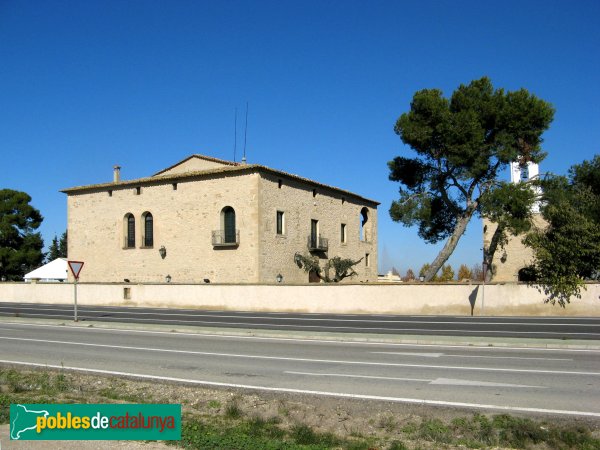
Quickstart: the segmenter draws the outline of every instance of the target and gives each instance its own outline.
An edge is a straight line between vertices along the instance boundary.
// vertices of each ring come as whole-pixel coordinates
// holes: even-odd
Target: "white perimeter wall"
[[[485,286],[485,296],[481,285],[459,284],[450,285],[434,284],[372,284],[295,286],[291,285],[238,285],[134,284],[106,284],[80,283],[78,287],[78,305],[108,305],[195,308],[225,310],[266,311],[281,311],[315,313],[415,314],[470,315],[472,302],[474,315],[533,315],[600,316],[600,284],[589,284],[581,299],[573,299],[566,309],[543,303],[543,296],[534,288],[519,284],[494,284]],[[0,283],[0,302],[49,303],[73,304],[73,283]],[[126,299],[125,289],[130,289]]]

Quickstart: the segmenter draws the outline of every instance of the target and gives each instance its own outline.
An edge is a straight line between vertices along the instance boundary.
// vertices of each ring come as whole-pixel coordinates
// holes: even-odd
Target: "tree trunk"
[[[431,281],[435,275],[446,262],[453,252],[457,245],[476,209],[476,205],[473,205],[459,217],[455,228],[451,236],[449,237],[444,246],[430,266],[428,271],[424,274],[424,281]]]
[[[485,281],[490,282],[492,278],[494,269],[492,265],[493,260],[499,244],[504,235],[505,227],[499,223],[493,235],[488,248],[484,248],[484,262],[487,266],[487,270],[484,275],[485,275]]]

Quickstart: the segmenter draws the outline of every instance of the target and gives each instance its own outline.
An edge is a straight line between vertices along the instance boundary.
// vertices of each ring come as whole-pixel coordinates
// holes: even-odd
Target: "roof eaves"
[[[110,189],[111,188],[115,189],[132,186],[142,185],[157,184],[161,182],[174,181],[196,177],[208,176],[216,174],[241,171],[254,167],[252,164],[245,166],[229,166],[213,169],[201,171],[188,172],[166,175],[153,176],[124,181],[104,183],[80,186],[64,189],[60,191],[67,194],[86,191]]]
[[[380,205],[380,202],[367,198],[343,189],[325,184],[297,175],[270,168],[266,166],[255,164],[238,164],[234,166],[227,166],[209,170],[189,172],[167,175],[156,175],[132,180],[74,187],[61,190],[60,192],[71,194],[87,191],[124,188],[131,186],[154,184],[165,182],[173,182],[178,180],[222,174],[240,173],[252,171],[266,172],[274,175],[288,178],[308,184],[341,193],[370,203],[376,205]]]
[[[255,165],[258,169],[275,175],[288,177],[305,183],[310,184],[331,190],[351,196],[368,202],[376,205],[380,205],[380,202],[370,199],[349,191],[333,186],[322,183],[297,175],[293,174],[270,168],[266,166],[259,165]]]

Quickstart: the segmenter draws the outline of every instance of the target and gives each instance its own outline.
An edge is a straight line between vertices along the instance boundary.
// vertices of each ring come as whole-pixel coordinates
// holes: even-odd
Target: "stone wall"
[[[581,299],[573,299],[571,304],[564,308],[543,303],[543,296],[535,289],[522,284],[492,284],[487,286],[467,284],[430,284],[408,283],[398,284],[286,285],[240,285],[140,284],[91,284],[83,283],[78,285],[78,304],[83,305],[113,305],[194,308],[228,310],[297,312],[310,313],[449,315],[470,316],[473,309],[473,315],[523,316],[600,316],[600,284],[589,284]],[[71,304],[73,300],[73,285],[69,283],[0,283],[0,302],[47,303],[58,303]]]
[[[259,210],[260,247],[259,264],[262,282],[272,282],[277,274],[281,273],[287,283],[304,283],[308,281],[308,275],[293,263],[293,256],[296,252],[307,255],[307,242],[311,232],[311,219],[318,220],[319,234],[328,240],[328,251],[321,254],[323,264],[328,259],[336,256],[357,260],[369,253],[369,267],[364,259],[354,267],[358,275],[351,279],[355,282],[376,281],[378,276],[377,265],[377,209],[371,205],[367,206],[351,196],[345,196],[341,193],[289,179],[282,179],[270,174],[261,174]],[[368,220],[365,226],[368,240],[360,239],[360,226],[361,209],[366,207],[368,211]],[[276,218],[277,211],[284,212],[285,224],[283,234],[277,235]],[[346,243],[341,243],[341,224],[346,224]]]
[[[201,282],[205,278],[215,282],[258,282],[258,217],[257,204],[259,175],[255,173],[239,174],[235,173],[204,178],[200,181],[192,179],[175,183],[158,181],[150,185],[141,185],[139,196],[135,186],[113,187],[99,191],[70,194],[68,198],[68,231],[69,259],[85,261],[80,282],[115,282],[127,279],[133,282],[162,282],[168,274],[174,282]],[[236,228],[240,230],[240,242],[237,248],[212,248],[211,231],[221,229],[221,210],[227,206],[234,208],[236,215]],[[146,211],[152,213],[154,225],[154,242],[152,248],[142,248],[143,215]],[[136,219],[136,248],[125,248],[126,223],[124,218],[130,212]],[[159,253],[161,245],[167,252],[164,260]]]

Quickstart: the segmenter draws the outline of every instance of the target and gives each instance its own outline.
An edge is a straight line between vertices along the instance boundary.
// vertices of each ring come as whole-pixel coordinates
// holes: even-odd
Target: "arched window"
[[[150,212],[146,212],[142,215],[144,224],[143,247],[153,247],[153,217]]]
[[[125,214],[125,248],[135,248],[135,217],[130,213]]]
[[[363,207],[360,212],[360,240],[363,241],[369,241],[370,239],[370,235],[368,227],[366,225],[369,219],[369,212],[367,208]]]
[[[532,267],[524,267],[518,271],[518,281],[521,282],[533,282],[537,281],[537,277],[535,271]]]
[[[236,221],[235,212],[233,208],[229,206],[223,208],[221,215],[222,217],[222,225],[223,237],[224,243],[236,243]]]

